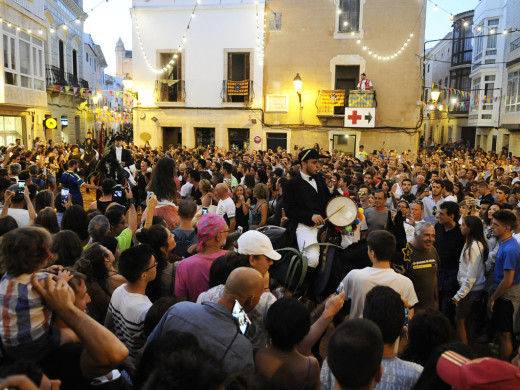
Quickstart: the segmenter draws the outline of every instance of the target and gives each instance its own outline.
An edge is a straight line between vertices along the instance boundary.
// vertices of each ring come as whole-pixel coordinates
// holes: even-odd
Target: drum
[[[356,219],[358,215],[358,208],[354,201],[348,197],[344,196],[340,196],[332,199],[327,203],[326,210],[327,220],[334,225],[338,227],[344,227],[349,225],[353,223]]]

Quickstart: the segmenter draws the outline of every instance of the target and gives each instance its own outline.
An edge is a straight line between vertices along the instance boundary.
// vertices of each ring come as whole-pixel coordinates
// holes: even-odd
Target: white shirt
[[[116,158],[119,163],[121,163],[122,155],[122,147],[116,147],[115,150]]]
[[[454,297],[458,300],[462,299],[471,291],[475,291],[482,290],[486,281],[484,273],[485,271],[485,265],[482,257],[484,248],[482,244],[477,241],[473,241],[468,251],[466,244],[461,253],[457,278],[460,288]]]
[[[300,171],[301,177],[306,181],[318,192],[316,180],[312,179],[311,181],[311,177],[303,172],[304,171]]]
[[[193,184],[189,182],[186,182],[185,184],[181,186],[180,195],[183,198],[187,198],[190,196],[193,186]]]
[[[144,321],[147,313],[152,303],[146,295],[131,293],[126,289],[127,284],[123,284],[114,290],[111,299],[108,310],[112,315],[114,333],[125,345],[129,350],[131,357],[136,357],[138,351],[145,343],[145,339],[142,334],[144,327]]]
[[[410,306],[415,305],[418,301],[416,293],[414,289],[412,281],[407,277],[399,274],[390,268],[381,268],[367,267],[363,269],[355,269],[349,272],[342,282],[345,292],[345,299],[351,298],[350,319],[357,318],[362,318],[364,306],[365,298],[368,293],[373,287],[381,285],[390,287],[407,300]]]
[[[371,81],[367,79],[363,80],[360,80],[358,84],[358,89],[361,90],[365,91],[366,90],[371,90],[373,86]]]
[[[29,225],[30,219],[28,211],[24,209],[20,209],[10,208],[8,210],[8,215],[12,217],[16,220],[17,223],[19,228],[24,227]]]
[[[234,218],[236,213],[236,206],[232,198],[229,197],[225,199],[220,199],[217,206],[216,213],[224,217],[226,214],[228,218]]]

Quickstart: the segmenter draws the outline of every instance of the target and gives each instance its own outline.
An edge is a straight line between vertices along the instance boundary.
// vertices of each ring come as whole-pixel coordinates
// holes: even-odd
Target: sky
[[[120,36],[127,50],[132,50],[132,23],[129,11],[132,5],[132,0],[83,0],[84,11],[89,14],[84,26],[84,32],[91,34],[95,42],[101,46],[108,65],[105,73],[114,75],[115,71],[115,45]],[[452,23],[449,19],[449,13],[456,14],[475,8],[480,0],[427,0],[426,29],[425,40],[441,39],[450,31]],[[435,42],[426,45],[427,48],[435,46]],[[435,12],[433,4],[437,4],[439,8]],[[415,0],[394,0],[398,1],[417,1]]]

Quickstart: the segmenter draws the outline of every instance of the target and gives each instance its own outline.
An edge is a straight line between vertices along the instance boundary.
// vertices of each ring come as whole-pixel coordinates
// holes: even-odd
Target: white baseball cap
[[[280,260],[281,255],[273,249],[272,244],[269,238],[264,234],[255,230],[251,230],[242,234],[237,241],[238,247],[236,250],[237,253],[245,255],[264,255],[272,260]]]

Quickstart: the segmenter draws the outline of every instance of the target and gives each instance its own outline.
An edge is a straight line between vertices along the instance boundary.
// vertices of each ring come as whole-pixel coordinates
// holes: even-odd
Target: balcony
[[[46,68],[46,84],[48,88],[52,88],[55,86],[53,85],[66,86],[67,84],[66,77],[66,73],[64,70],[52,65],[47,65]]]
[[[154,94],[156,103],[174,103],[185,102],[185,80],[156,80]]]
[[[227,80],[223,80],[223,84],[221,94],[221,96],[223,103],[244,103],[248,104],[252,102],[254,98],[253,80],[245,80],[237,81]]]
[[[460,101],[456,103],[450,103],[448,107],[448,115],[456,116],[459,115],[464,115],[462,116],[468,115],[469,111],[470,104],[470,100],[466,100],[464,101]]]
[[[50,65],[46,65],[46,84],[48,89],[53,89],[55,85],[66,87],[66,86],[70,87],[83,88],[88,89],[89,85],[87,81],[83,79],[79,79],[76,75],[66,72],[58,67]]]
[[[520,47],[520,37],[510,42],[510,51],[513,51]]]
[[[316,102],[317,112],[317,116],[327,117],[344,116],[345,112],[345,107],[360,107],[369,108],[378,106],[375,98],[376,94],[375,91],[363,91],[353,90],[349,91],[347,96],[345,90],[320,90]]]

